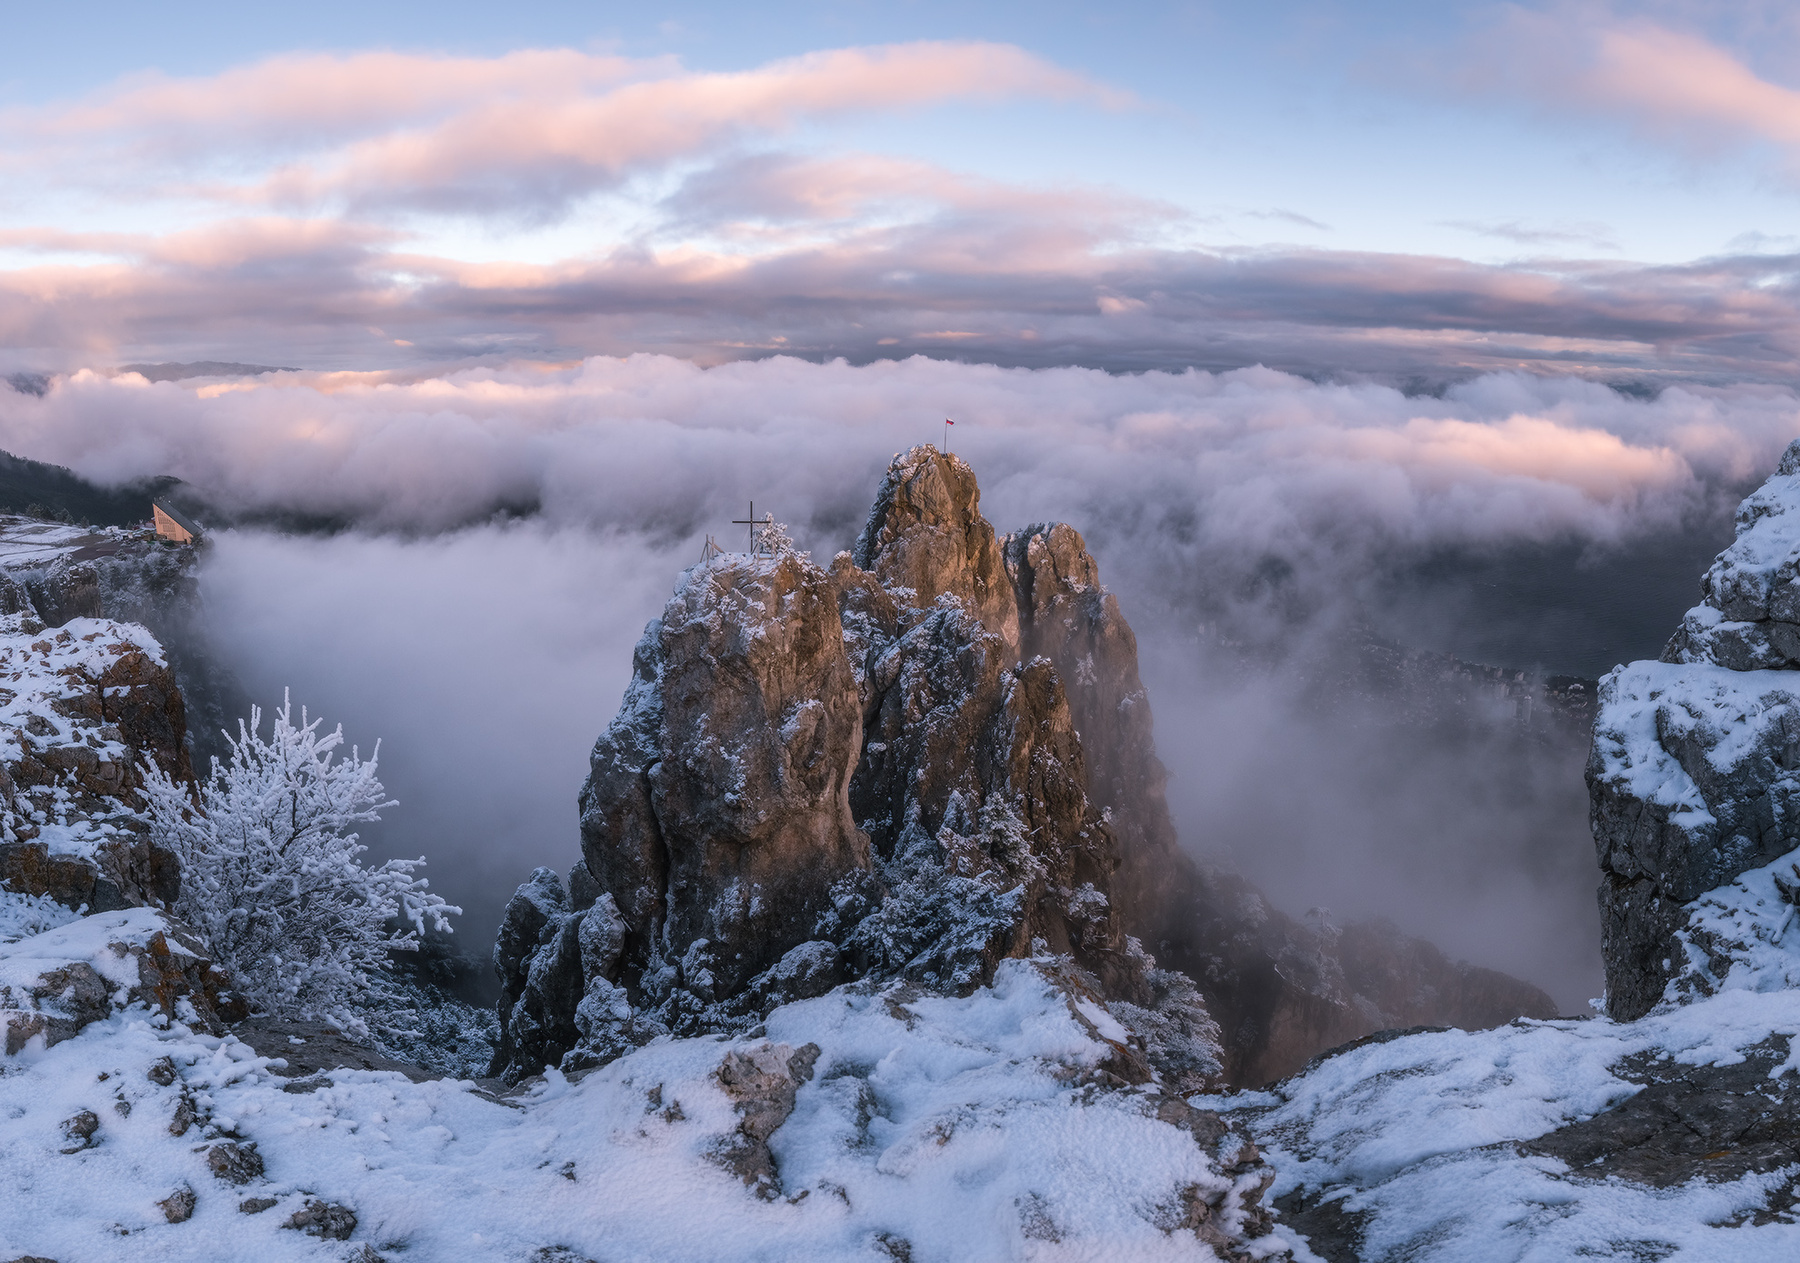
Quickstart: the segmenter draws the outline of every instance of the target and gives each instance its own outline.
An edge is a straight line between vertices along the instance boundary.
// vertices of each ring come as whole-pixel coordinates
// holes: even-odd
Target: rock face
[[[1043,654],[1054,663],[1067,692],[1073,725],[1081,735],[1088,762],[1086,782],[1089,799],[1110,818],[1120,842],[1121,869],[1115,881],[1118,902],[1133,914],[1132,932],[1150,942],[1162,937],[1160,884],[1183,862],[1163,791],[1167,773],[1155,754],[1151,708],[1139,675],[1136,638],[1113,596],[1100,585],[1097,566],[1080,534],[1073,527],[1061,523],[1036,525],[1008,536],[1003,550],[1019,601],[1022,653],[1027,657]]]
[[[961,461],[924,446],[894,459],[854,548],[823,570],[795,555],[718,557],[689,571],[636,650],[633,681],[618,715],[596,746],[581,797],[582,857],[566,882],[540,869],[510,903],[494,957],[504,987],[496,1074],[596,1064],[662,1032],[745,1031],[774,1006],[859,978],[957,994],[984,983],[1007,957],[1060,958],[1063,983],[1130,1031],[1124,1065],[1193,1087],[1292,1070],[1321,1048],[1421,1010],[1501,1021],[1551,1007],[1535,988],[1488,986],[1484,1002],[1461,1003],[1488,981],[1391,932],[1369,956],[1392,973],[1348,984],[1335,937],[1313,934],[1274,913],[1240,880],[1197,866],[1177,847],[1133,635],[1078,532],[1064,524],[1039,524],[1001,539],[981,515],[974,473]]]
[[[809,936],[837,879],[868,866],[867,841],[850,814],[849,782],[861,745],[860,700],[839,624],[836,591],[827,573],[791,553],[776,559],[728,557],[690,572],[634,654],[634,679],[619,715],[591,755],[592,773],[581,795],[583,857],[600,890],[612,895],[628,926],[621,965],[634,975],[680,965],[687,988],[706,1001],[734,993]]]
[[[1687,613],[1659,662],[1638,662],[1614,671],[1602,681],[1588,771],[1592,826],[1602,874],[1600,890],[1608,1012],[1625,1021],[1642,1015],[1664,998],[1670,983],[1691,975],[1696,965],[1681,937],[1696,898],[1800,846],[1800,613],[1800,442],[1786,452],[1776,473],[1739,508],[1736,541],[1718,557],[1702,581],[1703,602]]]

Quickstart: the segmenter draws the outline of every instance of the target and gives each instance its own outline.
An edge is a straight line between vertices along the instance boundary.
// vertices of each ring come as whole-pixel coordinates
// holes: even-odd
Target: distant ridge
[[[274,372],[293,372],[302,370],[291,367],[260,365],[234,362],[200,361],[187,363],[169,362],[149,364],[128,364],[120,366],[119,372],[134,372],[153,382],[182,380],[187,378],[213,376],[224,377],[254,376]]]

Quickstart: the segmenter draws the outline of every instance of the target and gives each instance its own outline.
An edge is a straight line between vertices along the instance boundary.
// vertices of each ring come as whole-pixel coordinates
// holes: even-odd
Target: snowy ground
[[[0,515],[0,569],[28,568],[51,563],[61,557],[71,556],[85,548],[113,545],[132,533],[117,528],[93,527],[57,523],[14,515]]]
[[[1686,1068],[1742,1064],[1748,1050],[1772,1037],[1800,1036],[1800,930],[1774,879],[1794,867],[1791,854],[1699,900],[1693,925],[1711,937],[1714,955],[1692,951],[1694,972],[1671,986],[1669,1004],[1631,1024],[1606,1019],[1516,1022],[1497,1031],[1422,1033],[1332,1056],[1271,1092],[1241,1094],[1208,1103],[1246,1120],[1279,1174],[1271,1197],[1302,1188],[1363,1219],[1363,1258],[1455,1260],[1460,1263],[1609,1258],[1752,1261],[1800,1259],[1800,1232],[1790,1191],[1800,1165],[1717,1183],[1696,1178],[1671,1189],[1582,1175],[1555,1158],[1524,1152],[1515,1145],[1598,1114],[1643,1089],[1615,1072],[1634,1058],[1662,1063],[1664,1077],[1679,1077]],[[1800,1038],[1768,1072],[1770,1091],[1800,1092]],[[1748,1222],[1768,1210],[1771,1192],[1786,1205],[1782,1222]]]
[[[782,1180],[778,1197],[760,1198],[720,1161],[742,1118],[717,1076],[726,1053],[763,1040],[663,1040],[572,1083],[555,1073],[520,1099],[499,1101],[467,1081],[411,1082],[397,1073],[342,1070],[296,1083],[239,1040],[199,1034],[135,1007],[98,1022],[68,1041],[0,1060],[0,1255],[83,1261],[258,1259],[598,1260],[1208,1260],[1212,1250],[1176,1223],[1195,1192],[1217,1195],[1231,1182],[1187,1131],[1155,1119],[1148,1094],[1095,1087],[1093,1072],[1109,1051],[1072,1014],[1067,999],[1029,962],[1006,961],[993,987],[961,1000],[850,987],[775,1011],[765,1039],[822,1051],[770,1146]],[[1407,1036],[1332,1056],[1271,1092],[1192,1100],[1249,1124],[1279,1174],[1271,1197],[1299,1189],[1334,1200],[1362,1234],[1362,1259],[1490,1261],[1614,1258],[1754,1261],[1800,1258],[1800,1229],[1787,1214],[1757,1225],[1773,1190],[1791,1189],[1795,1168],[1660,1189],[1584,1173],[1517,1145],[1608,1110],[1641,1089],[1619,1071],[1635,1058],[1688,1067],[1732,1064],[1769,1037],[1800,1035],[1793,918],[1770,865],[1711,895],[1698,923],[1714,939],[1704,994],[1635,1022],[1564,1020]],[[0,947],[0,961],[14,974],[81,955],[97,916]],[[284,1226],[309,1200],[350,1207],[356,1221],[346,1240],[324,1240]],[[264,1173],[234,1186],[208,1169],[209,1149],[231,1141],[255,1145]],[[187,1188],[195,1194],[191,1219],[171,1223],[161,1204]],[[1799,1040],[1769,1075],[1789,1085],[1800,1066]],[[1258,1255],[1296,1244],[1290,1227],[1256,1243]],[[67,1127],[86,1112],[97,1122],[86,1146]],[[186,1098],[196,1121],[182,1135],[170,1134]]]
[[[740,1121],[715,1074],[730,1043],[711,1039],[668,1041],[642,1049],[572,1084],[555,1073],[526,1098],[500,1103],[461,1081],[413,1083],[392,1072],[338,1071],[314,1090],[279,1077],[247,1046],[125,1011],[56,1046],[0,1060],[0,1224],[0,1259],[26,1253],[72,1263],[94,1260],[347,1259],[380,1255],[435,1260],[525,1260],[558,1245],[591,1260],[1194,1260],[1214,1257],[1192,1232],[1167,1230],[1191,1190],[1216,1193],[1230,1183],[1188,1132],[1150,1117],[1145,1095],[1083,1085],[1107,1052],[1072,1016],[1065,998],[1028,962],[1006,962],[994,986],[964,1000],[842,991],[780,1009],[768,1019],[768,1039],[822,1048],[813,1076],[770,1144],[782,1175],[781,1195],[764,1201],[712,1157]],[[321,1240],[282,1226],[308,1198],[350,1206],[358,1222],[347,1242]],[[235,1188],[210,1173],[206,1150],[235,1134],[257,1146],[266,1174]],[[185,1186],[196,1193],[191,1219],[171,1224],[159,1204]],[[75,1149],[64,1123],[88,1110],[98,1121],[90,1147]],[[169,1134],[185,1093],[202,1118],[183,1136]],[[166,1056],[177,1072],[162,1084],[152,1074]],[[275,1199],[258,1214],[238,1209],[249,1198]]]

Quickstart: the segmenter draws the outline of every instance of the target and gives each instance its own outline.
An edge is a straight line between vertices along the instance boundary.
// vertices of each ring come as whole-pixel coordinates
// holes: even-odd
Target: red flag
[[[945,422],[946,425],[954,425],[954,421],[946,417]]]

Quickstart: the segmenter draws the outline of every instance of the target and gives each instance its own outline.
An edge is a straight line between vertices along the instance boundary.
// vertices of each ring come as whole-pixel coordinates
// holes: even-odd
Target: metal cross
[[[756,551],[756,527],[764,523],[755,518],[754,511],[754,502],[751,500],[748,520],[733,520],[733,524],[743,524],[749,527],[749,540],[750,550],[753,555]]]

